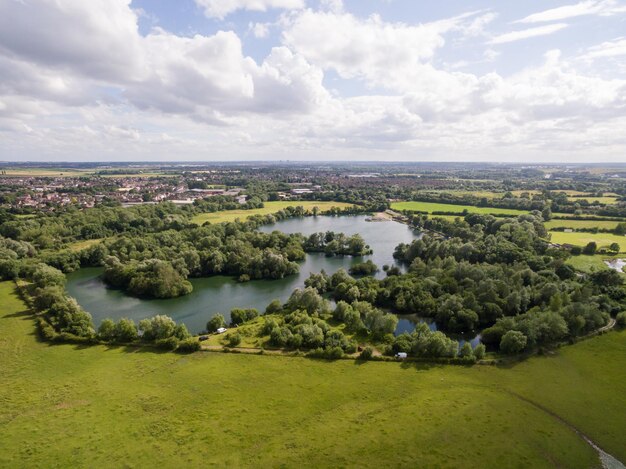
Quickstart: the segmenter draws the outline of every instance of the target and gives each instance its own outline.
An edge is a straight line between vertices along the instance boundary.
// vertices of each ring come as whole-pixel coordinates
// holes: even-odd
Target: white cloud
[[[319,12],[307,10],[289,19],[283,34],[284,43],[302,55],[312,63],[326,69],[333,69],[343,78],[365,77],[373,82],[381,82],[391,72],[406,68],[433,57],[436,50],[445,44],[444,33],[456,27],[457,21],[444,21],[415,26],[382,22],[381,17],[375,16],[362,20],[348,13]]]
[[[523,159],[567,151],[566,159],[598,147],[596,154],[623,159],[626,142],[620,131],[626,124],[626,80],[577,71],[583,61],[565,58],[557,51],[550,52],[540,66],[525,67],[521,72],[502,76],[497,70],[483,75],[442,70],[446,42],[461,38],[465,48],[470,38],[485,35],[485,25],[493,19],[488,12],[475,12],[440,21],[416,25],[384,22],[380,17],[359,18],[326,2],[324,11],[300,10],[284,14],[279,23],[258,26],[258,35],[264,35],[264,27],[283,28],[283,45],[276,45],[266,57],[257,60],[245,55],[241,39],[232,30],[188,37],[157,29],[142,37],[137,30],[137,17],[126,0],[34,0],[4,3],[0,2],[0,158],[13,160],[23,155],[34,157],[85,158],[85,147],[94,158],[138,158],[171,160],[180,154],[190,159],[226,158],[410,158],[414,156],[502,158],[502,153]],[[586,49],[582,58],[619,57],[625,49],[623,36]],[[473,62],[493,60],[499,54],[480,42]],[[325,71],[336,73],[339,92],[333,96],[323,85]],[[35,41],[24,33],[36,24]],[[258,24],[250,23],[251,41]],[[354,97],[341,97],[347,88]]]
[[[38,0],[26,2],[6,1],[0,2],[0,50],[40,64],[81,73],[86,76],[102,79],[117,79],[122,76],[133,78],[142,73],[143,65],[141,61],[140,40],[137,25],[137,16],[130,8],[130,0],[91,0],[87,3],[83,0]]]
[[[548,35],[555,33],[568,27],[568,24],[564,23],[557,23],[555,24],[535,27],[522,30],[509,32],[494,37],[488,42],[491,44],[500,44],[512,42],[529,38]]]
[[[203,9],[207,17],[222,19],[228,15],[238,10],[263,11],[274,8],[279,9],[299,9],[304,7],[304,0],[195,0],[196,4]]]
[[[532,14],[516,22],[521,23],[532,23],[556,21],[560,21],[576,17],[590,15],[596,15],[609,16],[615,14],[626,12],[626,6],[619,4],[617,0],[586,0],[576,4],[568,5],[546,10]]]
[[[269,32],[270,24],[268,23],[260,23],[249,23],[249,30],[253,33],[254,37],[259,38],[266,38],[269,36]]]
[[[485,34],[485,27],[489,24],[493,22],[498,16],[498,14],[494,12],[487,12],[476,17],[468,24],[462,28],[465,35],[469,37],[473,37],[480,36]]]
[[[611,41],[607,41],[595,46],[589,47],[586,52],[580,58],[587,60],[592,60],[602,58],[608,58],[626,55],[626,38],[621,37]]]

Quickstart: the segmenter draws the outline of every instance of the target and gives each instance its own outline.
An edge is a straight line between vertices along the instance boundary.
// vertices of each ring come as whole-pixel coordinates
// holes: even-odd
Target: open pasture
[[[185,355],[122,347],[54,345],[38,341],[33,322],[10,282],[0,283],[0,360],[3,365],[0,382],[0,467],[146,467],[217,466],[262,467],[284,466],[313,467],[331,466],[388,467],[598,467],[597,453],[558,417],[581,430],[605,450],[622,460],[626,460],[626,448],[623,444],[626,414],[623,404],[626,386],[622,373],[626,366],[626,332],[615,332],[560,349],[556,353],[504,367],[480,366],[466,367],[419,364],[313,360],[302,358],[203,352]]]
[[[429,213],[436,212],[456,212],[460,213],[466,210],[470,213],[489,214],[520,215],[527,213],[526,211],[520,210],[502,208],[486,207],[480,207],[465,205],[448,204],[413,201],[407,201],[405,202],[395,202],[391,204],[391,209],[399,211],[404,211],[402,210],[425,212]]]
[[[244,220],[249,217],[255,215],[263,215],[272,214],[288,207],[292,207],[301,206],[310,211],[317,206],[321,213],[335,207],[343,209],[352,206],[353,204],[339,202],[325,201],[272,201],[270,202],[264,202],[264,208],[247,210],[231,210],[200,214],[193,217],[192,220],[195,223],[200,225],[206,222],[215,223],[231,222],[237,219]]]
[[[607,246],[613,243],[618,243],[620,246],[620,252],[626,252],[626,237],[612,234],[610,233],[598,233],[574,232],[570,233],[560,232],[550,232],[551,236],[551,242],[559,244],[567,244],[584,247],[591,242],[597,243],[598,247],[602,247]]]

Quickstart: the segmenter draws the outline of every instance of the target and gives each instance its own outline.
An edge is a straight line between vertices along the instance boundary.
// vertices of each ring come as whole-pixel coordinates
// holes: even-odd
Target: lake
[[[132,297],[119,290],[110,289],[100,278],[103,268],[84,268],[68,275],[67,290],[85,310],[91,313],[97,327],[104,318],[118,319],[124,317],[137,321],[158,314],[168,315],[178,322],[184,323],[193,334],[203,331],[208,320],[217,313],[223,313],[228,323],[230,310],[234,308],[257,308],[261,313],[274,298],[285,302],[295,288],[304,287],[304,282],[311,272],[320,272],[323,268],[329,275],[342,268],[348,269],[351,265],[370,259],[382,269],[383,264],[397,265],[392,255],[396,246],[401,243],[409,243],[420,237],[420,233],[405,225],[394,221],[380,222],[367,222],[365,216],[324,216],[290,219],[258,228],[262,233],[277,230],[287,233],[301,233],[308,235],[317,232],[335,231],[350,235],[359,233],[374,251],[372,255],[361,257],[327,257],[321,253],[309,254],[300,264],[299,274],[278,280],[256,280],[245,283],[238,283],[232,277],[218,276],[206,278],[190,279],[194,289],[190,295],[172,299],[141,299]],[[378,278],[385,278],[382,270],[377,274]]]

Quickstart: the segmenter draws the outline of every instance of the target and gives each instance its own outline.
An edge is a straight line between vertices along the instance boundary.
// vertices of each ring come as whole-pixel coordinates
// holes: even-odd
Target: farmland
[[[62,466],[124,466],[129,460],[139,466],[179,467],[185,465],[274,466],[277,461],[286,466],[317,467],[327,465],[378,467],[385,464],[397,467],[477,465],[481,467],[523,466],[528,467],[589,467],[597,465],[597,455],[579,436],[552,416],[516,396],[536,402],[576,426],[614,456],[626,460],[622,437],[626,422],[621,396],[626,393],[626,384],[620,375],[626,364],[626,332],[616,332],[559,350],[555,356],[533,358],[511,367],[456,367],[344,361],[331,362],[289,357],[202,353],[186,356],[120,347],[51,345],[36,340],[33,323],[20,300],[14,295],[12,282],[0,283],[0,294],[4,306],[0,314],[0,356],[4,367],[0,382],[0,422],[0,465],[9,467]]]
[[[257,215],[264,215],[276,213],[282,209],[289,207],[301,206],[308,210],[312,210],[315,206],[322,212],[331,209],[332,207],[345,208],[352,206],[352,204],[338,202],[318,201],[272,201],[270,202],[265,202],[263,208],[247,210],[231,210],[200,214],[193,217],[192,221],[197,224],[202,224],[206,222],[215,223],[231,222],[237,219],[244,220],[250,216]]]

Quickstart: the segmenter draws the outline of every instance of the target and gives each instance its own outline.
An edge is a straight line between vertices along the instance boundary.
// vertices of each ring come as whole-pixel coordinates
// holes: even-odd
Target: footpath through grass
[[[626,393],[626,332],[615,332],[562,349],[554,356],[534,358],[509,368],[444,366],[346,361],[331,362],[289,357],[229,354],[204,352],[187,356],[121,347],[53,345],[37,341],[32,319],[15,293],[11,282],[0,283],[0,442],[0,467],[196,467],[200,465],[226,467],[550,467],[587,468],[599,465],[595,452],[569,428],[546,413],[511,394],[510,390],[546,407],[579,428],[615,457],[626,461],[626,447],[623,443],[626,421],[623,397]]]
[[[230,210],[199,214],[192,218],[192,222],[200,225],[206,222],[215,223],[232,222],[238,219],[244,220],[253,215],[262,215],[273,214],[288,207],[294,207],[301,206],[308,210],[312,210],[315,206],[322,212],[327,211],[333,207],[336,207],[341,209],[353,206],[353,204],[340,202],[324,201],[273,201],[269,202],[264,202],[264,208],[247,210]]]

